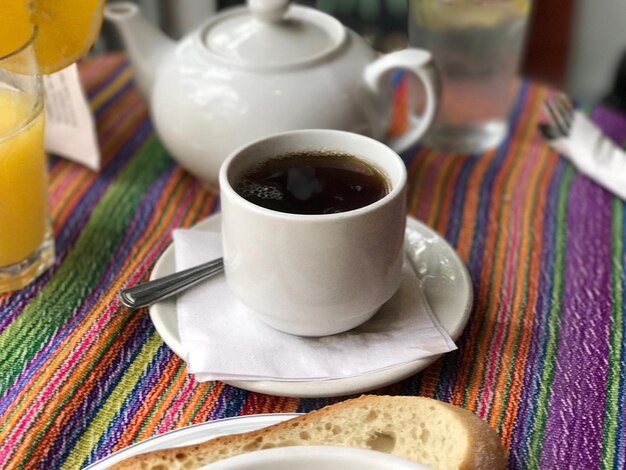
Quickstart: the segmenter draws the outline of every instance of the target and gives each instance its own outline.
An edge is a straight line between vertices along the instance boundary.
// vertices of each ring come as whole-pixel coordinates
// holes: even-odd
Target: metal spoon
[[[134,309],[147,306],[176,295],[201,281],[213,276],[223,271],[223,258],[219,258],[212,261],[157,279],[128,288],[121,290],[119,296],[122,303],[126,306]]]

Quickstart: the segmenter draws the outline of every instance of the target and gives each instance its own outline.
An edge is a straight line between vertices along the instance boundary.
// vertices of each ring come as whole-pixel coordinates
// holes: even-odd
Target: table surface
[[[511,468],[625,468],[626,345],[624,341],[626,205],[577,172],[572,165],[549,149],[537,131],[542,101],[552,92],[537,84],[522,84],[512,117],[511,134],[500,148],[480,156],[459,156],[417,148],[403,156],[409,169],[409,212],[445,236],[467,264],[474,283],[475,306],[457,349],[418,374],[374,393],[427,396],[462,406],[484,418],[499,432],[510,451]],[[22,292],[0,296],[0,444],[0,468],[80,468],[136,442],[179,427],[233,416],[277,412],[305,412],[341,400],[275,397],[249,392],[217,382],[198,383],[186,371],[185,364],[160,340],[145,310],[133,312],[122,306],[115,295],[121,286],[146,279],[159,255],[169,245],[173,228],[190,226],[217,210],[219,198],[201,185],[170,158],[154,134],[145,103],[136,90],[125,55],[113,54],[84,61],[79,69],[96,118],[104,165],[99,174],[53,156],[50,163],[50,197],[57,251],[56,265]],[[626,142],[626,118],[598,108],[591,115],[618,143]],[[407,98],[406,83],[397,84],[395,130],[401,129]]]

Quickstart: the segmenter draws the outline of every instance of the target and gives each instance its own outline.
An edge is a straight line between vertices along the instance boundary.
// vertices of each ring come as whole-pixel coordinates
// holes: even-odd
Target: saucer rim
[[[246,381],[236,380],[224,382],[230,385],[250,391],[273,395],[303,398],[317,398],[342,396],[365,392],[395,383],[419,372],[439,358],[441,354],[350,377],[303,381],[284,381],[276,380]],[[424,293],[437,320],[455,342],[461,334],[469,318],[473,302],[472,282],[466,267],[454,249],[435,231],[411,216],[407,216],[407,229],[417,232],[424,238],[433,240],[445,250],[449,260],[454,264],[453,269],[460,275],[457,289],[450,290],[458,297],[464,297],[457,302],[465,306],[457,311],[437,311],[437,304],[432,301],[432,291],[429,297],[429,284],[424,282]],[[149,310],[150,317],[157,332],[174,353],[182,358],[182,349],[178,329],[171,326],[171,318],[177,316],[175,299],[152,305]],[[159,257],[152,271],[150,280],[173,273],[174,259],[174,246],[172,242]],[[196,223],[189,229],[216,232],[221,231],[221,213],[216,213]],[[408,259],[415,268],[414,254],[409,253]]]

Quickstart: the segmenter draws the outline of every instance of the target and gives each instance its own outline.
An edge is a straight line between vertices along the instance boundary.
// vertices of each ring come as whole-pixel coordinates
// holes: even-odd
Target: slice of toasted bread
[[[345,446],[378,450],[406,458],[438,470],[497,470],[507,468],[508,455],[497,433],[485,422],[469,411],[437,400],[420,397],[363,396],[358,398],[339,403],[256,431],[219,437],[200,444],[151,452],[133,457],[112,467],[116,469],[143,469],[147,470],[192,469],[229,457],[248,452],[275,447],[306,445],[326,445]]]

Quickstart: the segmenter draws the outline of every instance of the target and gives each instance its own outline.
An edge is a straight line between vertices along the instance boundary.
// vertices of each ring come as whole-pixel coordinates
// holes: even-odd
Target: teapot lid
[[[306,64],[323,58],[335,51],[346,40],[346,31],[342,24],[332,17],[314,9],[290,4],[288,0],[249,0],[247,8],[238,8],[217,16],[207,24],[203,32],[203,42],[208,51],[222,60],[235,65],[254,68],[273,68]]]

